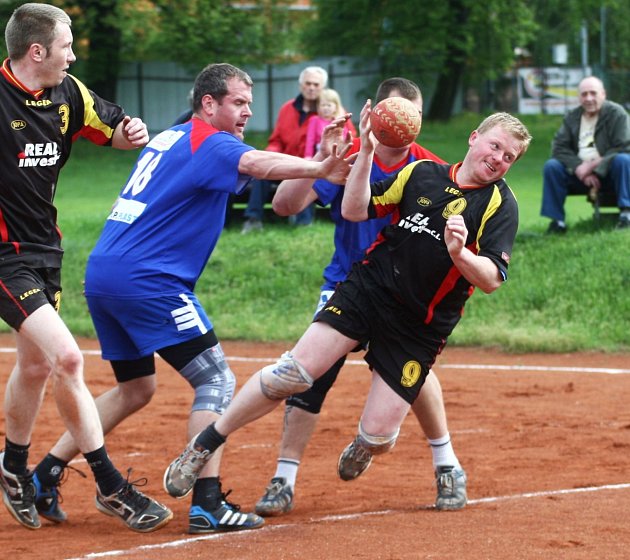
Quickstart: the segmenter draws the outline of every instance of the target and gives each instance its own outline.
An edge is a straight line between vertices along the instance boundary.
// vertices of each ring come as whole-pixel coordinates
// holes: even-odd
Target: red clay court
[[[301,467],[297,483],[296,506],[290,515],[269,520],[262,529],[231,534],[187,535],[188,498],[174,501],[160,486],[164,469],[186,444],[185,427],[192,393],[187,384],[165,364],[159,363],[159,388],[154,401],[108,436],[107,447],[115,463],[123,471],[133,466],[132,479],[147,476],[149,484],[141,489],[171,507],[176,517],[162,531],[140,535],[94,509],[94,482],[82,458],[73,464],[89,476],[85,480],[73,472],[61,491],[70,522],[60,527],[44,521],[41,530],[31,531],[19,526],[2,507],[0,511],[0,546],[7,559],[132,559],[153,560],[205,558],[250,560],[417,559],[459,560],[563,558],[569,559],[629,558],[630,478],[630,354],[603,354],[509,355],[486,350],[447,348],[435,367],[441,381],[455,450],[468,475],[469,506],[460,512],[436,512],[433,508],[435,493],[430,451],[413,416],[406,419],[394,451],[376,458],[369,470],[356,481],[344,482],[336,476],[337,455],[354,436],[364,400],[371,377],[359,354],[351,356],[328,400]],[[224,490],[233,489],[229,499],[251,510],[274,472],[283,408],[230,436],[221,470]],[[254,370],[276,359],[286,345],[227,342],[222,343],[240,387]],[[62,426],[49,394],[38,422],[32,448],[32,463],[38,461],[60,435]],[[94,340],[79,341],[86,354],[86,379],[94,395],[114,384],[109,365],[101,360]],[[2,336],[0,386],[4,389],[15,358],[11,336]]]

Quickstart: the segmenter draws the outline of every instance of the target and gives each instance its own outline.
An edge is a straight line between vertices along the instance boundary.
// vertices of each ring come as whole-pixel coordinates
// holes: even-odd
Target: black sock
[[[208,478],[202,478],[197,480],[193,489],[192,505],[203,507],[205,510],[210,511],[214,510],[218,508],[222,500],[221,485],[219,477],[210,477]]]
[[[23,475],[27,474],[28,470],[28,451],[31,444],[23,445],[15,444],[5,437],[5,446],[3,463],[3,467],[12,474]]]
[[[213,423],[201,432],[195,441],[195,444],[200,446],[208,450],[212,453],[226,441],[226,437],[222,436],[215,428],[215,423]]]
[[[61,478],[65,468],[67,466],[67,462],[56,457],[49,453],[44,458],[36,467],[35,472],[39,481],[43,487],[50,488],[59,484]]]
[[[97,484],[101,492],[104,496],[108,496],[114,493],[124,486],[125,480],[117,469],[116,469],[108,456],[104,446],[96,450],[85,454],[84,455],[94,475]]]

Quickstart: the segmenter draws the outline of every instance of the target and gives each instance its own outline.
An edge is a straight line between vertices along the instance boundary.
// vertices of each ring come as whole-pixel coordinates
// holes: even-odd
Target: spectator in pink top
[[[344,115],[345,111],[341,103],[340,97],[337,91],[329,88],[325,88],[320,92],[317,116],[312,117],[308,122],[304,157],[310,159],[317,153],[324,128],[336,118]],[[356,135],[356,131],[350,121],[344,126],[344,133],[349,130]]]

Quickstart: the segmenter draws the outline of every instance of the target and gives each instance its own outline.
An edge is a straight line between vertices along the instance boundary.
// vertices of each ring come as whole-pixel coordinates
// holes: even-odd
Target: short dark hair
[[[71,25],[71,19],[64,11],[55,6],[37,3],[26,3],[15,9],[5,28],[5,40],[9,59],[17,61],[22,59],[27,53],[32,44],[38,43],[48,50],[56,39],[57,23]]]
[[[227,81],[232,78],[236,78],[249,86],[253,86],[253,82],[251,78],[247,73],[232,65],[227,63],[214,63],[207,66],[198,74],[193,87],[192,108],[195,113],[201,108],[201,101],[204,95],[210,95],[220,103],[228,91]]]
[[[391,96],[391,92],[397,90],[401,97],[403,97],[411,101],[418,99],[422,99],[422,94],[418,85],[412,81],[408,79],[400,77],[393,77],[382,81],[378,87],[375,97],[374,104],[375,105],[384,99]]]

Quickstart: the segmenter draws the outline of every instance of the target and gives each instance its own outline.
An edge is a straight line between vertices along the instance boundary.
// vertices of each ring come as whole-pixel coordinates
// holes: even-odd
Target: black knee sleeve
[[[321,410],[323,404],[327,394],[336,380],[339,372],[345,361],[346,357],[344,356],[337,361],[329,370],[316,380],[314,381],[313,385],[309,390],[290,396],[286,401],[287,406],[292,406],[317,415]]]

